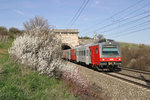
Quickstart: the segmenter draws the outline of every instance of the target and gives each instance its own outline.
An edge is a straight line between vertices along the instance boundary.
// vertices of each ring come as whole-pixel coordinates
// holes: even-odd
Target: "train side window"
[[[90,49],[89,55],[91,56],[91,52],[92,52]]]
[[[98,53],[98,49],[96,47],[96,55]]]
[[[83,57],[84,55],[84,50],[83,52]]]
[[[84,51],[82,51],[82,55],[84,56]]]
[[[86,56],[88,56],[88,51],[87,49]]]
[[[83,57],[84,55],[84,51],[82,51]]]
[[[83,51],[83,57],[84,55],[84,49]]]

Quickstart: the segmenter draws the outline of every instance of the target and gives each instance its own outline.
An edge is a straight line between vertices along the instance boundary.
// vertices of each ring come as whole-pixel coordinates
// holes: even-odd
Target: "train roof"
[[[93,42],[86,44],[79,45],[74,48],[72,48],[72,49],[85,48],[90,46],[99,45],[99,44],[104,45],[110,45],[111,44],[119,46],[121,45],[117,42],[115,41],[111,41],[107,40],[106,41],[98,42]],[[70,49],[66,49],[68,50],[64,50],[66,51],[70,50]]]
[[[107,41],[98,42],[94,42],[86,44],[84,44],[74,47],[77,48],[84,47],[96,45],[100,44],[105,45],[105,44],[109,45],[110,44],[119,45],[119,43],[118,42],[106,40]]]

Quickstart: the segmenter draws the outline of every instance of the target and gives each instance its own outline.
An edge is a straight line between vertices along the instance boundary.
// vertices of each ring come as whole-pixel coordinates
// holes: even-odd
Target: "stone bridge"
[[[78,29],[53,29],[53,32],[57,34],[61,39],[63,44],[62,47],[63,50],[73,48],[78,45],[79,45],[78,34],[78,32],[79,34]]]

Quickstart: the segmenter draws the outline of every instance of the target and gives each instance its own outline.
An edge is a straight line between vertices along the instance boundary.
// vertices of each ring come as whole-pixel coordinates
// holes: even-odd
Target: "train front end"
[[[122,59],[120,45],[119,43],[112,41],[111,42],[109,41],[105,42],[99,44],[99,48],[100,52],[99,50],[100,54],[100,66],[104,68],[114,69],[121,65],[122,61]]]

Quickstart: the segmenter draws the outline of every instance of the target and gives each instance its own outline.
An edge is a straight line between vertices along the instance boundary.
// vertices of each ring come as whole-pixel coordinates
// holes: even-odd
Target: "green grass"
[[[30,68],[27,68],[22,65],[18,64],[14,62],[9,59],[9,55],[7,51],[10,46],[11,46],[12,40],[8,41],[10,42],[4,43],[0,42],[0,100],[78,100],[79,98],[79,97],[72,94],[71,94],[69,90],[68,91],[66,85],[63,81],[63,80],[50,77],[46,75],[43,75],[39,74],[39,72],[31,70]]]
[[[138,44],[126,43],[119,42],[119,43],[121,47],[125,47],[128,46],[130,48],[138,48],[139,47]]]

